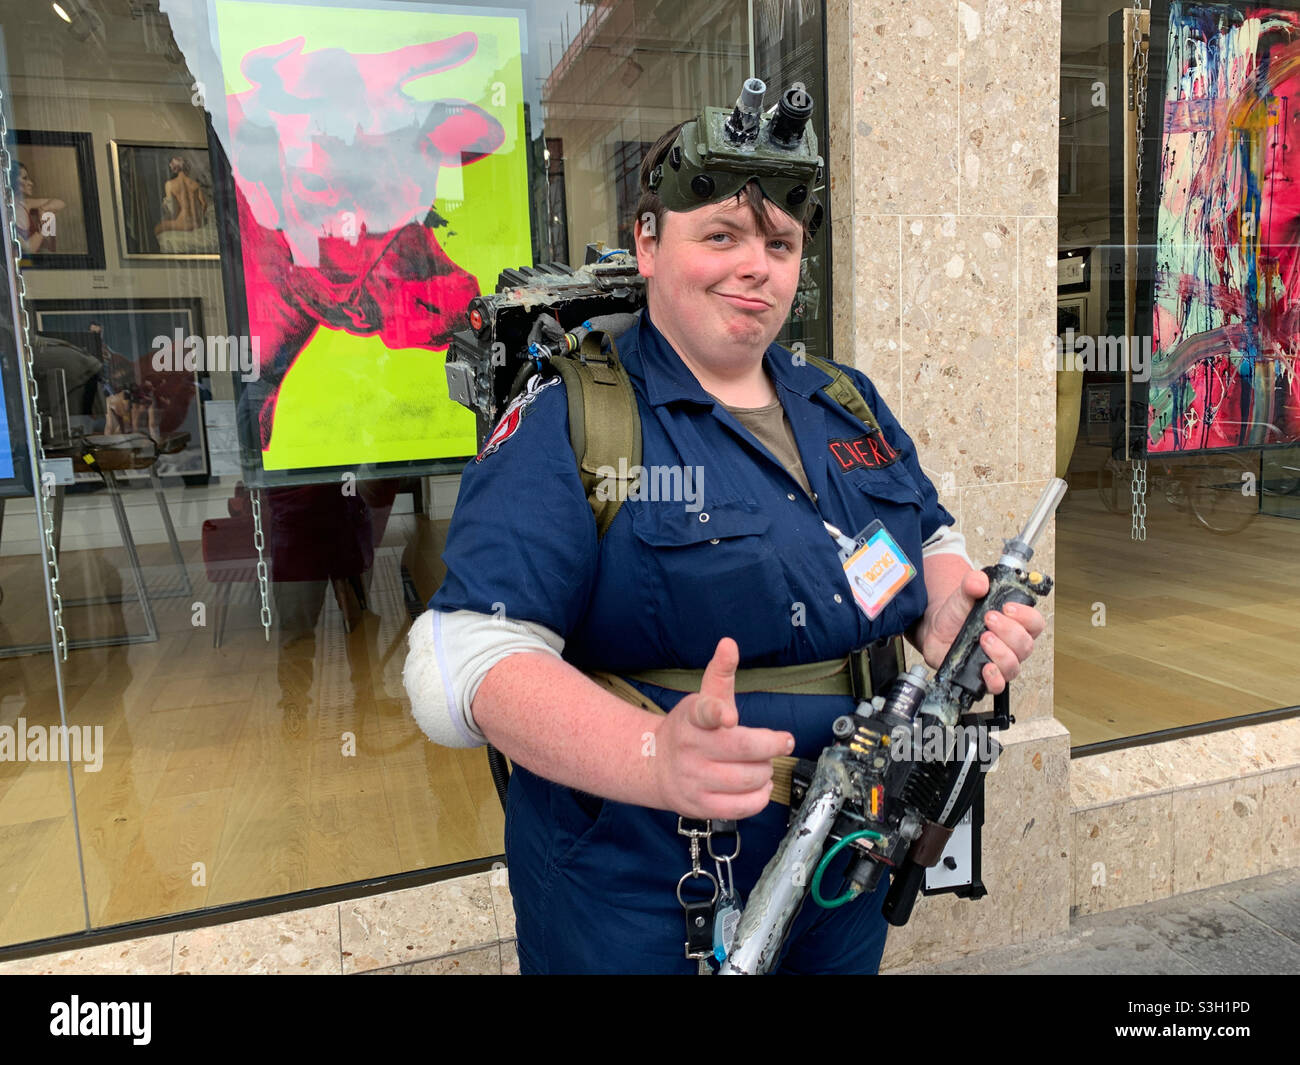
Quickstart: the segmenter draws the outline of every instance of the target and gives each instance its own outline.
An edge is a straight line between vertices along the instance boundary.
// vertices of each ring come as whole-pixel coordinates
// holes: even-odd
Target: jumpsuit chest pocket
[[[899,463],[887,467],[871,470],[864,469],[855,471],[848,477],[852,485],[868,497],[876,497],[894,504],[903,504],[919,510],[923,504],[921,492],[912,477]]]
[[[719,638],[730,635],[738,641],[743,659],[784,649],[790,636],[791,596],[783,565],[771,541],[772,519],[743,502],[710,502],[697,512],[661,503],[645,503],[631,509],[632,527],[642,555],[641,572],[649,584],[659,623],[671,632],[668,642],[678,650],[681,664],[703,665],[711,658]]]

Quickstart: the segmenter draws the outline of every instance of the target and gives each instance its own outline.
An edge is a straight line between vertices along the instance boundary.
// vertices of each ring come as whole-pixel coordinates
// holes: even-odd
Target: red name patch
[[[900,454],[888,443],[880,432],[873,432],[854,439],[833,440],[829,444],[830,451],[843,473],[858,468],[878,469],[888,466],[899,460]]]

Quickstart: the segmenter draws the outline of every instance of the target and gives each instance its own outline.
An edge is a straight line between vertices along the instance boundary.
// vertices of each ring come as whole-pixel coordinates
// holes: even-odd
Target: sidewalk
[[[46,973],[256,973],[517,974],[513,909],[504,877],[486,871],[449,881],[283,914],[0,963],[0,975]],[[885,970],[884,975],[939,974],[1090,974],[1095,975],[1300,974],[1300,869],[1293,869],[1140,906],[1075,919],[1066,933],[1053,939],[996,949],[942,963]]]
[[[1068,932],[1052,939],[996,949],[941,964],[918,965],[886,971],[893,975],[934,974],[1115,975],[1300,974],[1300,869],[1290,869],[1152,903],[1073,919]]]

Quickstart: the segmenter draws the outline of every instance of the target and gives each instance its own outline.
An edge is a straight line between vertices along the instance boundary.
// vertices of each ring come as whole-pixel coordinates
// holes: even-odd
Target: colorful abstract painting
[[[1171,3],[1169,13],[1160,150],[1148,436],[1149,451],[1166,452],[1257,446],[1300,441],[1300,376],[1297,365],[1300,312],[1300,12],[1268,5]]]
[[[213,0],[224,79],[225,124],[219,131],[233,170],[248,328],[260,353],[258,379],[240,389],[240,414],[266,471],[469,456],[476,451],[474,416],[447,396],[443,355],[473,296],[493,289],[502,264],[532,261],[518,17],[456,12],[423,3],[330,5]]]

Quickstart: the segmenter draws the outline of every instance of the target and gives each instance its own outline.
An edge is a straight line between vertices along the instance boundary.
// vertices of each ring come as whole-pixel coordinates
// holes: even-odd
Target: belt
[[[869,700],[876,692],[884,692],[896,676],[905,670],[902,637],[896,636],[879,640],[842,658],[780,667],[760,667],[737,670],[734,689],[738,693],[768,692],[772,693],[850,695],[860,700]],[[699,692],[704,670],[657,669],[625,674],[630,679],[681,692]]]
[[[843,658],[782,667],[761,667],[737,670],[735,689],[737,693],[769,692],[787,694],[841,694],[854,696],[861,700],[871,699],[873,692],[884,692],[895,677],[904,671],[905,662],[901,635],[880,640]],[[699,692],[704,670],[662,669],[626,674],[627,678],[682,692]],[[638,708],[661,714],[666,712],[621,676],[603,671],[593,671],[587,675],[611,692]],[[779,756],[772,759],[774,785],[770,801],[789,806],[793,770],[799,760],[791,756]]]

